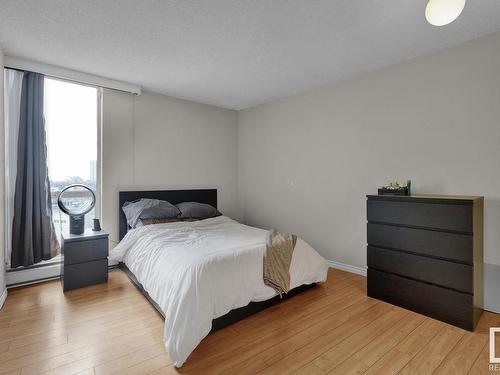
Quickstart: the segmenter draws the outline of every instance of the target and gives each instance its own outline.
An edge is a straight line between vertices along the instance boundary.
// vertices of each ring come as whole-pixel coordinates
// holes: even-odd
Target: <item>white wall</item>
[[[102,144],[103,142],[102,190],[103,194],[102,227],[110,232],[110,240],[118,241],[118,192],[122,190],[135,189],[201,188],[218,188],[219,211],[232,217],[240,218],[239,206],[237,202],[237,112],[147,92],[139,96],[111,90],[104,90],[103,99]]]
[[[366,266],[366,194],[376,193],[376,188],[393,180],[412,179],[415,192],[426,193],[485,195],[485,263],[500,264],[500,32],[474,41],[465,43],[433,55],[416,59],[312,92],[275,101],[239,113],[239,186],[244,217],[247,223],[268,228],[275,227],[296,233],[309,242],[327,259],[360,267]]]
[[[103,91],[102,152],[102,227],[110,232],[112,241],[118,241],[118,191],[127,189],[182,188],[219,188],[219,210],[230,216],[260,227],[275,227],[296,233],[312,244],[327,259],[359,267],[366,266],[366,219],[365,194],[376,192],[377,187],[392,180],[412,178],[415,192],[478,195],[485,195],[485,248],[486,306],[500,298],[493,281],[500,273],[500,148],[500,32],[449,49],[433,55],[413,60],[318,90],[237,112],[145,92],[140,96],[109,90]],[[0,295],[4,285],[2,250],[0,256]],[[0,214],[0,240],[3,244],[3,219]],[[0,157],[3,158],[3,125],[0,140]],[[0,197],[3,187],[4,173],[0,173]],[[0,126],[3,121],[3,110],[0,106]],[[4,83],[0,81],[0,100]]]
[[[2,49],[0,47],[0,212],[2,213],[0,216],[0,244],[5,244],[4,231],[5,219],[3,214],[4,212],[4,180],[5,176],[4,165],[4,88],[4,81],[3,83],[4,76],[3,72],[4,68],[3,58],[4,58]],[[5,252],[3,248],[0,251],[0,308],[2,307],[6,296],[5,279],[5,265],[4,256]]]
[[[134,121],[133,117],[134,97],[130,94],[122,92],[109,90],[103,90],[102,103],[102,158],[101,181],[102,189],[101,226],[110,233],[111,246],[118,241],[118,192],[133,186],[133,178],[134,152],[133,141]]]

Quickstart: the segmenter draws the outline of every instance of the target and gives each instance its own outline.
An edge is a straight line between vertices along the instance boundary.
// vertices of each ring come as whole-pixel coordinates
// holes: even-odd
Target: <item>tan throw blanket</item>
[[[264,256],[263,267],[263,273],[264,283],[272,288],[281,295],[288,292],[290,288],[290,266],[294,249],[298,238],[294,235],[282,233],[274,229],[273,229],[268,232],[266,247],[266,252]]]

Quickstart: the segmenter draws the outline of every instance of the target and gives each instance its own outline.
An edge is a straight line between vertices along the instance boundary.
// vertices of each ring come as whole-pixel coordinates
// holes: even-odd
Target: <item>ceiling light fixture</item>
[[[425,14],[427,21],[431,24],[435,26],[443,26],[448,24],[452,22],[459,17],[463,10],[465,6],[466,0],[429,0],[425,10]]]

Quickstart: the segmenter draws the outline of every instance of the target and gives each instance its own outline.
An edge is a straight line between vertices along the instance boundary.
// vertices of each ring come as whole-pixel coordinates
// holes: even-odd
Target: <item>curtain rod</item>
[[[13,70],[21,72],[25,72],[25,70],[24,69],[20,69],[13,67],[12,67],[5,65],[4,68],[7,69]]]
[[[114,80],[86,73],[64,68],[58,66],[50,65],[11,56],[4,56],[4,65],[6,68],[21,71],[30,71],[39,73],[56,78],[94,86],[132,93],[136,95],[140,95],[142,90],[140,86],[121,81]]]
[[[4,64],[4,69],[12,70],[15,71],[23,73],[28,72],[43,74],[45,76],[43,77],[51,78],[57,80],[78,84],[83,86],[96,87],[96,88],[100,87],[102,87],[94,84],[85,83],[81,81],[69,80],[71,79],[57,77],[52,75],[45,74],[38,72],[34,72],[30,70],[22,69],[5,65]],[[114,90],[116,89],[106,88],[109,89]],[[118,90],[121,91],[123,90]]]

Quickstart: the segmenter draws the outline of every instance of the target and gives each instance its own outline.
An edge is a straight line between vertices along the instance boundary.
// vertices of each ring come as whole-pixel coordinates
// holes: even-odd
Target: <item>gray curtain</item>
[[[21,97],[17,159],[17,175],[15,187],[13,227],[12,228],[12,241],[11,268],[22,266],[28,266],[51,258],[59,252],[59,246],[52,221],[52,209],[47,164],[47,156],[45,126],[43,114],[44,92],[44,76],[38,73],[26,72],[23,78]]]

